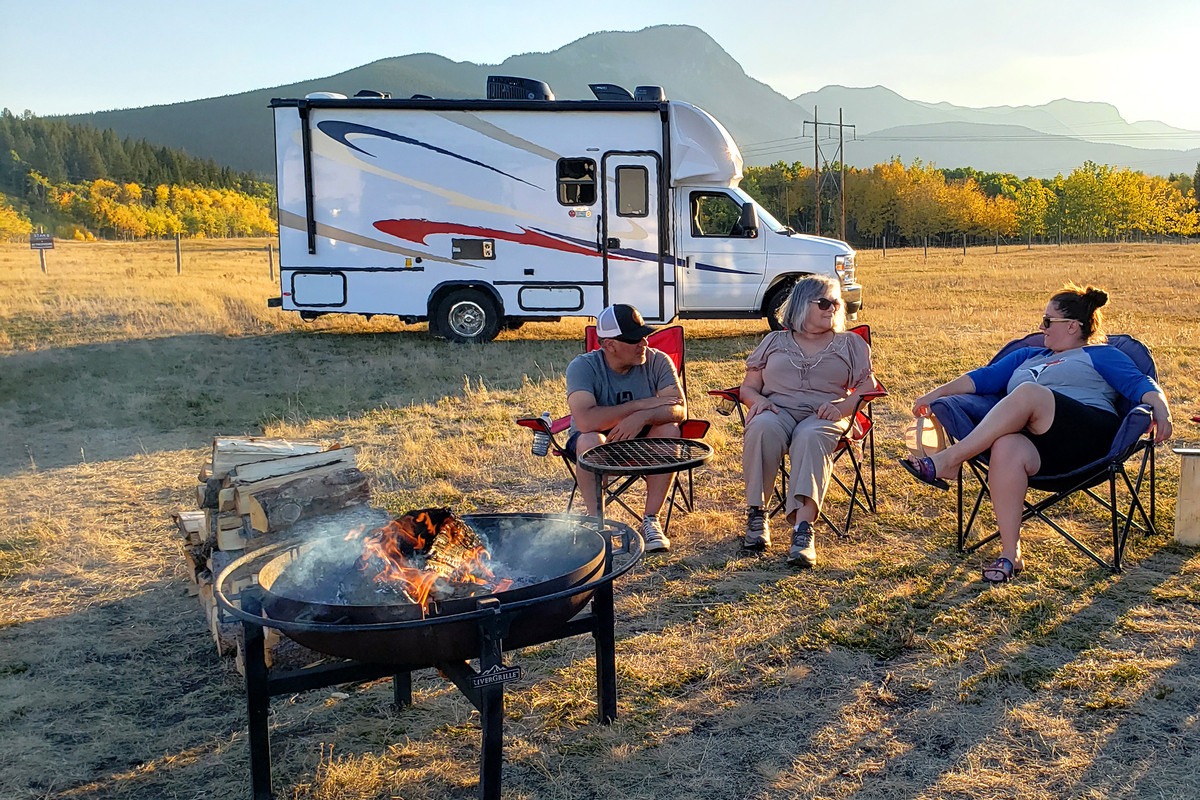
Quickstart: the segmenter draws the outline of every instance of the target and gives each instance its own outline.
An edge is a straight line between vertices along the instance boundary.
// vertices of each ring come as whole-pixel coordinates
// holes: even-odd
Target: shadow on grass
[[[682,558],[638,577],[626,590],[665,598],[647,605],[641,616],[656,620],[659,633],[676,627],[681,652],[687,639],[707,637],[709,650],[698,663],[673,678],[623,671],[622,701],[647,728],[646,753],[653,762],[686,763],[702,752],[705,769],[672,773],[681,795],[708,789],[721,774],[739,774],[738,796],[978,797],[952,789],[967,756],[997,762],[1030,756],[1011,742],[1050,734],[1022,729],[1009,717],[1013,707],[1035,707],[1039,713],[1068,715],[1074,726],[1106,743],[1102,752],[1079,754],[1083,769],[1114,788],[1136,779],[1153,787],[1155,772],[1187,773],[1174,760],[1194,761],[1196,748],[1179,741],[1194,729],[1194,690],[1180,691],[1194,657],[1190,649],[1132,705],[1098,712],[1082,706],[1064,711],[1060,677],[1092,659],[1091,651],[1120,640],[1124,623],[1132,611],[1165,606],[1155,595],[1162,584],[1177,579],[1186,557],[1178,548],[1151,539],[1149,553],[1117,578],[1078,562],[1076,574],[1065,580],[1027,581],[997,590],[984,586],[951,548],[903,562],[869,555],[850,565],[795,575],[778,566],[741,558],[731,544],[712,547],[716,563],[704,570]],[[1052,752],[1023,766],[1024,779],[1058,769]],[[724,684],[718,713],[702,701],[715,684]],[[693,583],[688,593],[696,602],[675,602],[681,591],[673,583]],[[636,636],[651,629],[635,621],[620,627]],[[1084,786],[1079,774],[1066,773],[1065,788]],[[855,547],[873,542],[851,539],[830,546]],[[783,626],[762,624],[765,615],[788,620]],[[1173,691],[1183,695],[1168,709],[1162,699]],[[1172,744],[1170,750],[1149,746],[1156,736]],[[711,641],[738,640],[740,645],[725,650]],[[1148,704],[1164,715],[1148,723]],[[757,639],[745,629],[758,624],[763,632]],[[1131,739],[1140,745],[1135,754],[1124,751]],[[656,714],[669,718],[663,725],[651,725]],[[680,698],[664,704],[664,691]],[[1101,736],[1114,721],[1119,731]],[[675,732],[655,736],[654,726]]]
[[[467,381],[494,389],[515,389],[527,378],[534,382],[558,378],[579,348],[578,342],[562,340],[510,340],[478,346],[456,346],[419,332],[368,334],[296,333],[243,337],[181,336],[19,353],[4,357],[5,378],[0,384],[0,475],[32,467],[43,469],[90,461],[121,459],[140,452],[205,446],[214,434],[255,434],[271,422],[354,416],[371,408],[419,405],[462,394]]]

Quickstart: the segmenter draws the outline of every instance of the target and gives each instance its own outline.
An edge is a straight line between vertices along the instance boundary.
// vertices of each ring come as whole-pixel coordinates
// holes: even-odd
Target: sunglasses
[[[1070,318],[1058,318],[1046,316],[1043,316],[1039,327],[1044,329],[1048,328],[1052,323],[1076,321]]]
[[[839,299],[822,298],[810,301],[810,302],[816,304],[821,311],[828,311],[830,308],[837,309],[841,308],[843,302]]]

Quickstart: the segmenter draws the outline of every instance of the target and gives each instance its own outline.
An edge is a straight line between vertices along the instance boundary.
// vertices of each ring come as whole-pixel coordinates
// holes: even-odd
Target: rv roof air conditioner
[[[660,86],[646,85],[648,86],[635,86],[634,99],[638,101],[653,102],[663,102],[667,100],[665,90]]]
[[[357,91],[354,97],[357,98],[388,99],[391,97],[391,93],[365,89]]]
[[[526,78],[502,76],[487,76],[487,100],[540,100],[553,101],[555,97],[549,86],[545,82]]]
[[[318,91],[306,94],[304,99],[324,99],[343,100],[347,99],[345,95],[334,92]]]
[[[598,101],[631,101],[635,98],[628,91],[619,85],[604,83],[589,84],[588,86]]]

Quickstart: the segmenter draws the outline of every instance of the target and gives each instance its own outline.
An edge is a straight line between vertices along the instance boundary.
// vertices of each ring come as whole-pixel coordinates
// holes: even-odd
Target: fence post
[[[967,253],[967,235],[964,231],[962,241],[963,245],[962,248],[964,257]]]
[[[175,245],[177,268],[177,275],[181,274],[181,242],[180,244],[181,235],[177,232],[175,235]]]
[[[274,282],[273,250],[273,246],[269,243],[267,247],[267,252],[269,265],[269,269],[270,279]]]

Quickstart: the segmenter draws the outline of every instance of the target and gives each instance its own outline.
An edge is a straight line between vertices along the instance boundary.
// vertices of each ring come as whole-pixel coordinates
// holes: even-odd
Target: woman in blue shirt
[[[949,488],[945,478],[955,475],[964,461],[990,449],[988,484],[1002,544],[1002,556],[982,570],[985,581],[1003,583],[1024,568],[1019,536],[1024,499],[1031,475],[1060,475],[1092,462],[1106,455],[1121,422],[1115,407],[1119,395],[1134,404],[1145,403],[1152,407],[1156,444],[1169,438],[1172,431],[1170,412],[1163,390],[1118,349],[1103,344],[1100,309],[1109,298],[1102,289],[1069,285],[1050,299],[1041,322],[1045,347],[1020,348],[993,364],[964,374],[915,400],[913,415],[928,415],[930,403],[941,397],[960,394],[1005,394],[967,437],[929,458],[901,460],[902,465],[919,480],[942,489]]]

